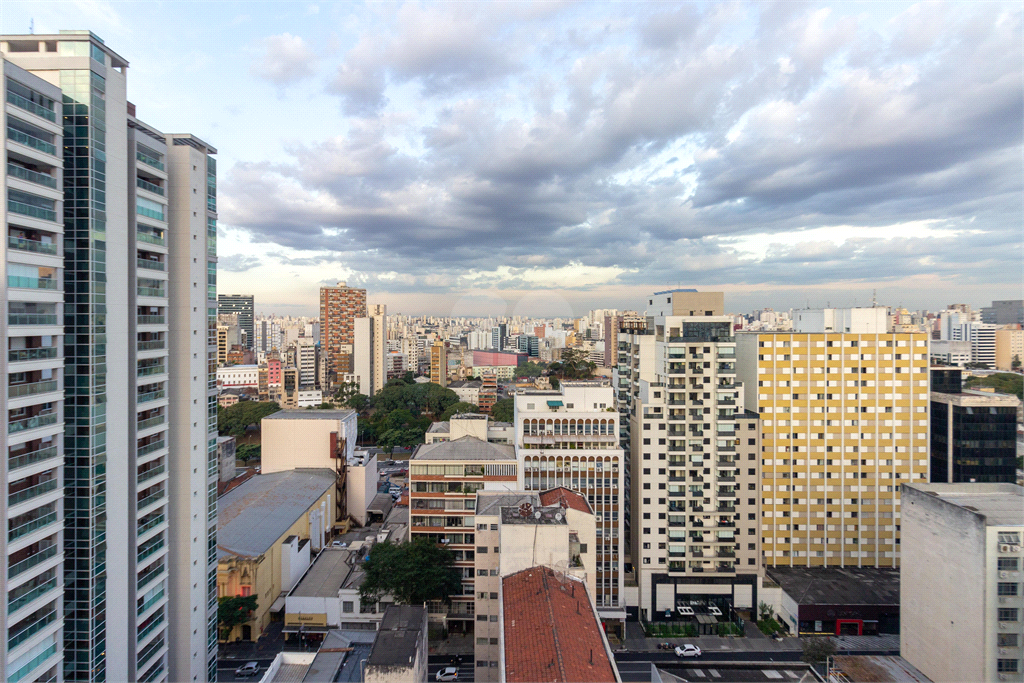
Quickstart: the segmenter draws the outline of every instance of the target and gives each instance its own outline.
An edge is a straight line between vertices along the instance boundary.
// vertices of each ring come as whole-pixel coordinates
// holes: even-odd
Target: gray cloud
[[[261,265],[262,261],[257,257],[242,255],[230,255],[218,257],[218,270],[230,272],[245,272]]]
[[[316,55],[304,39],[300,36],[285,33],[265,38],[260,45],[261,53],[249,68],[252,74],[279,87],[290,85],[310,76],[315,72]]]
[[[329,84],[351,115],[345,135],[292,149],[289,164],[241,163],[222,182],[222,217],[258,241],[315,253],[307,263],[354,268],[357,280],[390,291],[445,291],[484,284],[530,288],[535,268],[560,268],[572,263],[622,272],[609,280],[627,285],[697,278],[700,284],[755,283],[807,286],[847,279],[852,282],[937,274],[955,282],[1004,282],[1019,275],[1021,204],[1021,10],[1010,3],[907,11],[884,36],[837,10],[784,2],[777,5],[713,5],[700,14],[692,5],[639,18],[612,15],[587,21],[566,13],[538,17],[503,7],[400,7],[379,37],[370,32],[356,41]],[[877,237],[780,242],[760,258],[741,251],[739,237],[847,225],[878,229]],[[949,230],[937,236],[891,237],[886,227],[925,219]],[[420,84],[419,111],[396,110],[391,88],[413,80]],[[466,280],[468,271],[493,271],[503,265],[511,270]]]

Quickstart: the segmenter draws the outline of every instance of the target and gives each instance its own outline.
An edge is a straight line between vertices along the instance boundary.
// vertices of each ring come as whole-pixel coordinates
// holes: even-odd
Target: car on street
[[[677,613],[681,616],[694,616],[695,613],[692,607],[685,605],[677,605]]]
[[[257,675],[261,668],[258,662],[252,661],[254,662],[249,662],[240,667],[235,670],[235,677],[248,677]]]
[[[438,671],[435,675],[435,681],[456,681],[458,678],[458,668],[449,666]]]
[[[348,547],[348,543],[343,541],[337,540],[336,540],[332,542],[332,547],[342,548],[346,548]]]
[[[690,657],[697,657],[701,656],[702,652],[696,645],[690,644],[686,644],[682,646],[676,646],[674,650],[676,656],[681,658]]]

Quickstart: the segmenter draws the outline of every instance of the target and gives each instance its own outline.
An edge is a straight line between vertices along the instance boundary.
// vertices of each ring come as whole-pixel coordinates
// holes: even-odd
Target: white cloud
[[[285,33],[264,38],[261,45],[262,53],[252,64],[251,71],[254,75],[279,87],[290,85],[314,74],[317,57],[306,41],[300,36]]]

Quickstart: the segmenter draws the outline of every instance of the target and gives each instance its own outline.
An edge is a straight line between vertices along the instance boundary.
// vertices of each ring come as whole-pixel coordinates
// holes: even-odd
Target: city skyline
[[[306,5],[283,17],[271,6],[224,4],[197,9],[202,40],[187,42],[170,30],[166,7],[96,2],[65,6],[7,3],[3,30],[89,28],[132,56],[148,118],[160,126],[171,120],[217,143],[221,153],[221,282],[223,291],[251,291],[274,313],[313,311],[318,287],[342,279],[377,296],[375,301],[408,313],[568,315],[603,305],[629,308],[648,291],[682,285],[725,291],[739,308],[866,304],[875,288],[892,305],[935,308],[950,300],[984,301],[1014,297],[1020,286],[1021,10],[1009,4],[931,7],[905,4],[671,7],[479,5],[462,12],[452,5]]]

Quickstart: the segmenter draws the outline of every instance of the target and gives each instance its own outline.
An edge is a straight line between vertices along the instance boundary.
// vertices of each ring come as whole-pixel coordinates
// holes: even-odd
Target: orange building
[[[367,317],[366,290],[348,287],[343,281],[334,286],[321,286],[320,291],[320,334],[321,352],[325,360],[325,381],[339,382],[342,375],[353,373],[354,320]]]

